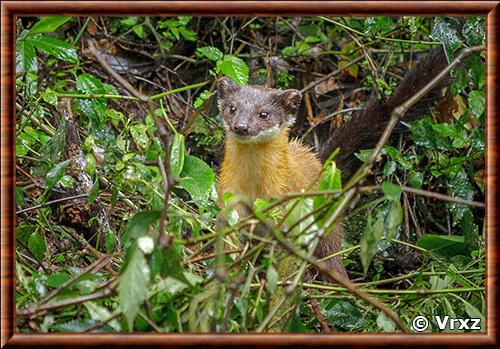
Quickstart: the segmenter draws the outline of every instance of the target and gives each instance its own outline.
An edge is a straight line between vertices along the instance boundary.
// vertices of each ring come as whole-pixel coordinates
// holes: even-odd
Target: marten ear
[[[288,115],[293,118],[295,117],[301,104],[302,99],[302,95],[299,90],[294,89],[290,89],[280,92],[278,95],[278,100],[279,104],[283,107]],[[293,119],[289,121],[294,121]]]
[[[225,77],[223,77],[218,80],[217,88],[218,98],[220,100],[224,100],[227,96],[230,93],[235,91],[240,87],[231,78]]]

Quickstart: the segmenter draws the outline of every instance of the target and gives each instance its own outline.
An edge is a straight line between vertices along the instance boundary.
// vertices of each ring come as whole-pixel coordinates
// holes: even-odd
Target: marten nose
[[[237,122],[233,127],[235,133],[239,135],[248,135],[248,124],[246,123],[241,122]]]

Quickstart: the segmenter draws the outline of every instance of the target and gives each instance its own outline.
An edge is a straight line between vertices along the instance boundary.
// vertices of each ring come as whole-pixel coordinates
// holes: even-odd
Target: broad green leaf
[[[142,149],[147,149],[150,143],[150,139],[147,133],[147,129],[145,125],[141,123],[137,123],[130,126],[130,133],[135,142],[141,150]]]
[[[135,34],[141,39],[145,37],[145,34],[144,29],[142,24],[136,24],[132,29]]]
[[[381,184],[381,188],[383,192],[387,199],[397,201],[399,201],[402,190],[401,186],[400,186],[386,181]]]
[[[322,312],[325,316],[329,323],[333,324],[335,328],[340,329],[346,331],[351,331],[356,329],[360,329],[368,322],[363,315],[356,306],[352,305],[349,301],[341,299],[334,299],[322,304],[324,310]]]
[[[452,196],[467,200],[472,200],[474,197],[475,191],[473,186],[467,174],[463,168],[449,182],[449,187],[452,193]],[[453,226],[457,225],[462,219],[466,210],[470,208],[464,204],[451,203],[449,205],[452,216]]]
[[[222,60],[223,56],[223,54],[218,48],[211,46],[203,46],[205,47],[201,47],[197,48],[196,52],[199,57],[205,57],[213,61],[217,61]]]
[[[341,171],[336,167],[336,163],[333,161],[331,161],[324,166],[324,170],[318,190],[338,190],[342,189],[341,176]],[[335,202],[328,210],[326,214],[319,214],[315,215],[317,220],[317,225],[320,226],[322,225],[325,218],[331,215],[335,211],[338,206]],[[332,196],[316,196],[313,201],[313,209],[315,210],[326,203],[327,201],[332,199]]]
[[[389,176],[395,172],[397,168],[397,164],[396,162],[391,160],[385,164],[383,171],[383,175],[384,177],[388,177]]]
[[[35,35],[37,36],[29,37],[25,40],[28,40],[38,49],[49,55],[52,55],[57,58],[64,61],[71,63],[78,63],[78,57],[76,49],[73,45],[61,40],[52,37],[40,35]]]
[[[117,90],[114,86],[104,83],[90,73],[85,73],[77,76],[77,80],[76,81],[77,85],[77,89],[81,92],[91,94],[117,94]]]
[[[56,92],[49,87],[44,91],[42,92],[41,96],[44,101],[54,106],[56,106],[58,101],[58,98]]]
[[[181,177],[180,186],[186,190],[191,196],[194,201],[198,203],[208,200],[211,191],[214,184],[215,178],[213,171],[204,161],[196,157],[189,155],[185,156],[183,169],[180,175]]]
[[[151,290],[148,294],[148,298],[156,294],[161,293],[167,293],[173,296],[183,290],[189,287],[189,285],[173,277],[168,276],[162,279],[152,286]]]
[[[77,106],[92,122],[94,127],[100,129],[103,121],[103,116],[106,115],[107,109],[107,100],[102,98],[93,98],[91,99],[78,99],[75,101]],[[79,92],[85,94],[117,94],[116,89],[110,85],[102,82],[91,74],[85,72],[84,74],[78,75],[76,79],[76,87]]]
[[[55,31],[59,27],[73,18],[70,16],[49,16],[41,18],[29,31],[29,34],[32,35],[39,33],[49,33]]]
[[[188,41],[196,41],[198,37],[196,32],[193,31],[185,27],[179,27],[179,31],[183,38]]]
[[[377,248],[379,243],[383,237],[392,238],[402,222],[402,210],[400,202],[398,201],[391,200],[389,210],[379,210],[375,223],[372,223],[373,217],[369,215],[365,230],[361,240],[361,251],[360,255],[364,273],[366,274],[373,257],[377,251]]]
[[[159,220],[161,213],[160,211],[143,211],[135,214],[128,222],[124,232],[123,238],[123,242],[126,243],[130,240],[134,240],[146,234],[148,229],[149,225],[154,223]]]
[[[226,76],[231,78],[239,84],[244,85],[248,84],[249,74],[249,67],[242,59],[232,55],[225,55],[223,59],[217,62],[217,70],[221,72]]]
[[[173,139],[171,147],[170,156],[170,171],[175,177],[179,177],[180,174],[184,165],[185,151],[185,140],[184,135],[179,133],[175,133]]]
[[[91,153],[87,153],[86,155],[86,159],[85,168],[86,172],[92,177],[94,176],[95,170],[97,166],[97,162],[95,156]]]
[[[70,279],[70,275],[68,273],[64,272],[59,272],[49,275],[47,278],[46,283],[48,286],[56,288],[61,286],[67,281]]]
[[[483,91],[478,91],[474,90],[469,93],[468,101],[469,105],[469,107],[474,116],[477,118],[481,117],[483,113],[485,110],[485,96]]]
[[[32,42],[28,40],[23,39],[16,41],[16,72],[32,72],[36,73],[38,70],[38,63],[36,58],[35,49]]]
[[[44,198],[46,194],[51,191],[58,182],[62,179],[65,174],[65,171],[68,164],[73,160],[69,159],[55,165],[51,169],[47,174],[45,181],[46,186],[45,190],[43,194],[40,198]]]
[[[307,215],[311,213],[313,209],[313,200],[309,198],[301,198],[297,201],[293,201],[287,206],[287,210],[289,213],[286,218],[285,222],[289,228],[296,223],[300,221],[293,229],[294,230],[288,232],[289,235],[294,236],[305,236],[306,233],[305,228],[311,225],[314,221],[314,216],[310,215],[307,219],[302,219]],[[313,229],[318,227],[316,225],[312,225],[309,229]],[[292,211],[289,210],[293,207]]]
[[[142,304],[146,299],[148,286],[150,281],[150,270],[146,259],[140,249],[134,249],[125,270],[121,273],[118,288],[118,293],[120,306],[127,320],[130,332],[133,331],[134,320]]]
[[[464,236],[454,236],[442,235],[430,234],[426,234],[418,240],[416,244],[420,247],[438,256],[443,257],[450,257],[458,255],[467,255],[467,250],[466,246],[464,242]]]
[[[419,189],[422,187],[423,181],[423,174],[420,172],[415,171],[411,171],[408,178],[409,184],[413,187]]]
[[[107,320],[113,316],[108,309],[93,302],[84,302],[83,304],[89,313],[91,319],[97,322],[101,322],[105,321],[110,326],[117,332],[121,332],[121,327],[118,321],[114,319],[110,321]]]
[[[38,261],[42,261],[45,255],[46,248],[46,244],[44,239],[41,235],[36,232],[34,232],[29,236],[28,241],[28,248],[33,255]]]

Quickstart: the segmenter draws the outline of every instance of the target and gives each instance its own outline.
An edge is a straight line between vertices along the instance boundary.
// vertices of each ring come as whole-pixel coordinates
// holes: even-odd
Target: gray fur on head
[[[217,85],[218,103],[219,109],[224,121],[227,131],[237,135],[242,140],[248,141],[255,140],[261,140],[260,134],[266,135],[265,139],[271,138],[278,133],[285,127],[292,125],[295,121],[296,116],[301,103],[302,97],[300,91],[292,89],[286,90],[280,90],[253,85],[245,86],[241,86],[228,77],[224,77],[219,80]]]

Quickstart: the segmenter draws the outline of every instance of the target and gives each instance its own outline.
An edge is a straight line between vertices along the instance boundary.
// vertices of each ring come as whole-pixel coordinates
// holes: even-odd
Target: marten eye
[[[230,107],[229,105],[229,111],[230,113],[234,113],[236,110],[236,106],[235,108],[232,104]]]
[[[269,117],[269,113],[265,112],[261,112],[259,115],[260,118],[264,120],[267,120]]]

